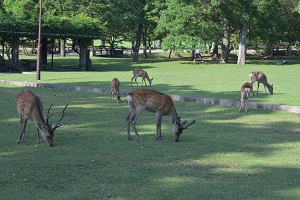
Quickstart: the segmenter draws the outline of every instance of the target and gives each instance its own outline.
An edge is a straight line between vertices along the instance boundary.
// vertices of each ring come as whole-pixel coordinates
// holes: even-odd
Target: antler
[[[60,118],[56,123],[54,127],[53,128],[52,127],[53,131],[57,128],[61,126],[58,125],[61,120],[62,120],[65,115],[66,117],[66,114],[64,112],[68,105],[68,103],[63,110],[62,113],[62,114]]]
[[[185,126],[186,121],[183,123],[184,127],[183,125],[183,129],[189,128],[187,127],[190,126],[190,125],[195,123],[195,120],[192,121],[192,122],[186,125]]]
[[[48,109],[47,114],[46,121],[48,126],[49,124],[48,120],[52,115],[49,116],[49,114],[50,110],[54,103],[52,103]]]

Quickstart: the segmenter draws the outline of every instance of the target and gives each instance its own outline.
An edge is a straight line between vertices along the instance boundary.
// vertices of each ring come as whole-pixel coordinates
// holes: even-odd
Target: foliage
[[[69,34],[71,33],[77,35],[99,36],[102,34],[99,26],[99,22],[96,20],[86,16],[82,16],[80,15],[78,16],[73,16],[72,18],[68,17],[48,16],[44,18],[43,31],[47,33],[65,34]]]
[[[38,21],[32,19],[24,20],[20,18],[14,18],[13,16],[0,14],[0,22],[1,30],[4,30],[10,32],[32,32],[32,30],[38,30]]]
[[[203,14],[200,10],[202,10],[191,4],[192,5],[187,4],[183,1],[175,0],[170,0],[166,2],[167,8],[162,10],[160,19],[158,25],[156,29],[157,33],[166,36],[163,40],[162,47],[165,50],[181,51],[182,50],[193,50],[197,46],[204,47],[207,38],[211,39],[208,34],[213,32],[211,30],[215,28],[210,21],[206,21]]]
[[[297,7],[298,1],[296,0],[284,0],[280,2],[281,7],[280,8],[281,18],[283,26],[283,33],[281,39],[280,37],[280,41],[285,42],[289,42],[289,43],[298,41],[300,36],[300,29],[298,25],[300,22],[300,14],[294,9]]]
[[[12,16],[14,18],[25,20],[36,19],[38,18],[39,8],[39,0],[20,0],[16,1],[12,0],[4,0],[3,3],[3,8],[8,16]]]
[[[256,45],[261,41],[266,47],[269,42],[273,44],[282,41],[291,41],[295,42],[299,36],[298,26],[299,14],[294,13],[297,5],[298,1],[294,0],[279,1],[275,0],[270,1],[266,0],[263,1],[259,0],[223,1],[219,0],[199,0],[195,1],[185,0],[168,0],[166,3],[166,9],[162,10],[160,19],[156,31],[164,37],[163,42],[163,50],[175,50],[179,51],[186,50],[191,50],[194,44],[202,46],[206,43],[215,42],[216,44],[220,43],[224,32],[229,27],[230,35],[240,35],[239,31],[242,23],[249,27],[248,36],[248,45]],[[236,42],[234,38],[230,42]]]
[[[62,4],[57,1],[47,0],[49,1],[45,1],[45,5],[49,6],[44,9],[45,11],[43,17],[43,25],[42,29],[44,33],[61,34],[65,34],[97,36],[101,36],[101,27],[96,19],[89,17],[83,12],[70,12],[64,16],[65,11],[62,9],[65,8],[71,9],[67,5],[75,5],[73,1],[67,1],[63,4],[66,6],[61,6]],[[39,1],[32,1],[24,0],[18,1],[4,0],[4,4],[3,2],[5,12],[0,15],[0,24],[3,30],[11,32],[37,32],[39,8]],[[59,7],[61,10],[53,9]],[[48,10],[52,8],[53,10]]]

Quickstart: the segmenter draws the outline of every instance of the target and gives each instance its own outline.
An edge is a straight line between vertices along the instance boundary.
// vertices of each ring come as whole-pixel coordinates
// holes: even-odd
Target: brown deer
[[[258,92],[260,83],[263,83],[264,85],[265,92],[267,95],[266,87],[267,87],[269,92],[271,93],[269,94],[273,94],[273,85],[270,85],[267,80],[267,76],[262,72],[257,70],[252,72],[249,75],[249,76],[251,80],[251,82],[252,86],[255,82],[256,81],[258,82],[257,93],[258,96]]]
[[[146,79],[149,81],[150,88],[151,87],[153,79],[153,78],[151,79],[149,78],[148,73],[144,70],[136,68],[137,69],[134,69],[132,70],[133,74],[133,76],[131,80],[131,86],[132,88],[132,83],[134,78],[136,84],[138,85],[137,80],[138,77],[142,77],[142,86],[144,81],[146,86],[147,86],[145,78]]]
[[[120,94],[119,89],[120,85],[120,81],[116,78],[113,78],[111,82],[111,100],[113,103],[115,98],[116,100],[116,102],[119,103],[121,102]]]
[[[252,84],[248,82],[246,82],[246,83],[242,85],[241,90],[241,92],[240,107],[239,112],[240,112],[244,109],[245,112],[249,111],[248,110],[248,100],[251,95],[253,91],[252,88]]]
[[[182,124],[178,116],[171,97],[167,95],[154,90],[146,89],[141,89],[130,92],[127,96],[127,98],[130,109],[129,113],[127,117],[127,126],[128,140],[132,140],[130,136],[130,123],[135,133],[138,142],[143,142],[140,138],[135,124],[138,119],[145,109],[146,110],[156,113],[156,140],[162,140],[161,127],[162,119],[162,115],[167,115],[171,118],[173,125],[174,141],[177,142],[179,141],[179,138],[182,133],[184,129],[188,128],[188,126],[195,123],[195,120],[188,124],[187,125],[185,120]]]
[[[53,104],[53,102],[50,106],[47,113],[46,122],[45,121],[43,115],[43,108],[41,99],[34,93],[30,90],[21,90],[17,95],[16,99],[18,112],[19,113],[20,121],[21,133],[17,141],[17,143],[24,139],[25,135],[25,130],[28,119],[32,119],[35,123],[38,131],[37,138],[38,143],[40,143],[39,133],[41,132],[44,139],[48,144],[49,146],[53,146],[53,142],[54,132],[59,126],[59,123],[63,118],[66,114],[64,112],[68,105],[68,103],[65,107],[60,118],[56,123],[54,127],[52,127],[52,124],[48,122],[48,121],[51,116],[49,116],[49,112]]]

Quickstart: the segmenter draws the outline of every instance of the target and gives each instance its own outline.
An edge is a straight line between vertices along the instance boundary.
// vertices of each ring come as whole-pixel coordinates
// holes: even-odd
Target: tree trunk
[[[229,23],[225,23],[225,28],[224,35],[222,39],[222,51],[221,56],[220,63],[228,63],[229,59],[230,47],[230,36]]]
[[[144,32],[143,37],[143,52],[144,58],[147,58],[147,40]]]
[[[133,51],[133,57],[132,61],[134,62],[138,62],[138,57],[140,45],[142,31],[143,25],[141,24],[139,24],[138,27],[136,34],[136,39]]]
[[[269,41],[267,45],[268,45],[267,50],[267,55],[272,56],[274,56],[274,51],[273,42],[271,41]]]
[[[153,52],[152,51],[151,42],[150,38],[148,38],[148,41],[149,53]]]
[[[80,58],[79,63],[79,70],[82,71],[91,71],[92,69],[92,64],[90,58],[90,54],[88,50],[89,42],[83,39],[79,39],[78,41],[79,49],[80,47],[79,58]]]
[[[115,53],[114,42],[112,39],[109,43],[110,43],[110,57],[115,57]]]
[[[13,36],[12,39],[12,47],[11,51],[12,55],[12,61],[14,64],[18,64],[19,60],[19,37],[17,36]]]
[[[168,58],[172,58],[171,57],[172,50],[170,50]]]
[[[86,71],[92,71],[92,67],[91,58],[90,60],[91,53],[89,49],[87,49],[86,62]]]
[[[247,31],[247,27],[246,23],[244,23],[240,25],[240,31],[239,44],[238,57],[237,64],[244,65],[246,64],[246,41]]]
[[[65,57],[66,56],[65,51],[65,49],[66,39],[61,39],[60,42],[60,55],[61,57]]]

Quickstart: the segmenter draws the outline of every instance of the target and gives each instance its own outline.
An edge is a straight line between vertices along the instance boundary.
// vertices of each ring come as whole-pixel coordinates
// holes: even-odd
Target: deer
[[[130,125],[131,125],[135,133],[138,142],[142,142],[136,128],[136,122],[143,112],[145,110],[156,113],[156,140],[162,140],[161,126],[162,122],[162,116],[165,115],[170,116],[173,124],[174,141],[178,143],[180,135],[183,133],[183,130],[188,128],[190,125],[195,123],[195,120],[188,124],[186,124],[186,119],[182,124],[180,118],[178,116],[174,104],[170,96],[151,89],[139,89],[128,93],[127,97],[128,104],[131,108],[127,117],[127,132],[128,138],[131,142],[130,129]]]
[[[240,105],[239,112],[240,112],[244,109],[245,112],[249,111],[248,110],[248,100],[251,95],[253,91],[252,88],[252,84],[248,82],[244,83],[241,87],[241,94]]]
[[[252,72],[249,75],[249,76],[251,80],[251,82],[252,86],[255,82],[256,81],[258,82],[257,93],[258,96],[258,92],[260,83],[263,83],[264,85],[264,87],[266,95],[267,95],[266,87],[267,87],[269,92],[271,93],[269,94],[273,94],[273,85],[270,85],[267,80],[267,76],[262,72],[257,70]]]
[[[151,87],[153,79],[153,78],[151,79],[149,78],[148,73],[144,70],[136,68],[137,69],[134,69],[132,70],[133,74],[133,76],[131,80],[131,86],[132,88],[132,83],[134,78],[136,84],[138,85],[137,80],[138,77],[142,77],[142,86],[144,81],[146,86],[147,86],[145,78],[146,79],[147,79],[149,83],[150,87]]]
[[[114,98],[118,104],[119,103],[121,102],[119,87],[120,87],[120,82],[117,78],[113,78],[111,82],[111,101],[114,102]]]
[[[43,109],[42,102],[39,96],[38,96],[30,90],[21,90],[17,95],[16,99],[18,114],[19,112],[21,133],[17,141],[17,145],[18,144],[25,138],[26,134],[25,135],[25,130],[28,120],[29,119],[33,120],[36,126],[37,130],[37,142],[40,143],[40,131],[42,135],[42,136],[49,146],[51,147],[53,146],[53,142],[54,132],[59,127],[59,122],[66,116],[65,111],[68,105],[68,103],[65,107],[62,112],[61,116],[53,127],[51,123],[48,122],[49,118],[53,115],[49,115],[50,110],[53,105],[53,102],[50,106],[47,112],[46,121],[46,123],[43,116]]]

